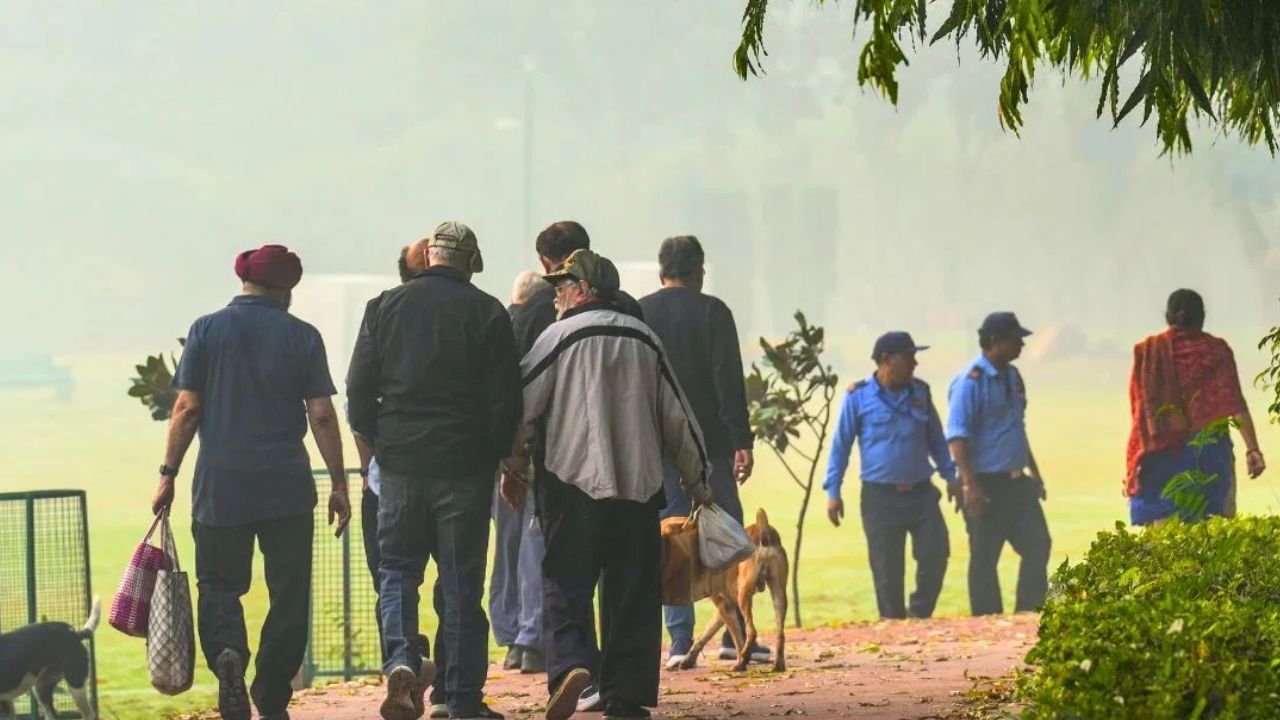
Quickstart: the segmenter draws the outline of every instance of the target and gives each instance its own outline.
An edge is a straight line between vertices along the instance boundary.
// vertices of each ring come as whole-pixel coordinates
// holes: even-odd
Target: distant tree
[[[757,435],[772,449],[788,474],[803,493],[797,523],[797,531],[792,558],[792,603],[794,625],[802,626],[799,580],[804,525],[830,427],[832,405],[838,379],[832,368],[823,364],[821,355],[825,347],[824,328],[809,325],[803,313],[797,312],[794,317],[798,325],[782,342],[772,343],[761,337],[760,344],[764,353],[764,371],[754,364],[746,380],[750,422]]]
[[[177,367],[178,361],[175,354],[170,353],[168,361],[163,353],[153,356],[148,356],[142,364],[136,365],[137,376],[131,379],[131,385],[128,391],[129,396],[139,399],[149,410],[154,421],[165,421],[169,419],[177,397],[177,392],[172,386],[173,374]],[[180,346],[185,346],[185,339],[179,338],[178,342]]]
[[[1017,134],[1023,125],[1022,108],[1038,67],[1046,65],[1086,80],[1100,75],[1102,87],[1096,111],[1099,118],[1107,111],[1115,126],[1140,107],[1144,124],[1155,115],[1156,133],[1165,153],[1188,153],[1193,148],[1187,120],[1190,114],[1252,145],[1265,144],[1274,157],[1278,146],[1276,131],[1280,121],[1280,3],[1276,0],[1112,0],[1105,2],[1077,0],[950,0],[950,12],[930,36],[926,11],[941,0],[852,0],[856,25],[870,23],[870,34],[858,57],[858,84],[872,86],[896,105],[899,91],[896,71],[908,62],[905,40],[912,50],[944,39],[953,40],[958,48],[971,41],[982,57],[1005,62],[1005,71],[999,87],[998,116],[1002,125]],[[742,79],[761,73],[768,0],[746,0],[741,40],[732,61]],[[1125,68],[1137,66],[1136,81],[1121,101],[1120,74]],[[820,5],[837,0],[816,0]]]

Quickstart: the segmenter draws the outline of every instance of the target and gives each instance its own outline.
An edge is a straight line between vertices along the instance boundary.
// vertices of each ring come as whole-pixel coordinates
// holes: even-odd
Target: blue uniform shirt
[[[1020,372],[1011,365],[1002,373],[984,356],[979,356],[972,365],[953,380],[949,390],[949,415],[946,434],[948,440],[966,439],[974,472],[980,474],[1003,474],[1023,471],[1030,463],[1030,452],[1025,427],[1026,391]]]
[[[855,384],[846,395],[837,423],[824,488],[831,499],[838,499],[854,441],[861,445],[861,478],[864,482],[888,484],[924,482],[936,471],[949,482],[956,481],[956,473],[928,384],[914,379],[909,387],[896,394],[882,387],[873,374],[870,379]]]

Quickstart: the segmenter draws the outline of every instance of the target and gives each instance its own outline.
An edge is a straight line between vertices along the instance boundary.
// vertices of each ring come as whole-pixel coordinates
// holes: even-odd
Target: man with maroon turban
[[[309,424],[332,481],[327,513],[339,536],[351,518],[338,419],[330,397],[335,393],[320,332],[287,312],[292,290],[303,276],[299,257],[278,244],[240,253],[234,268],[244,290],[225,308],[196,320],[189,332],[173,384],[180,391],[174,406],[153,511],[167,511],[175,496],[174,483],[189,445],[198,432],[201,440],[192,487],[192,531],[195,539],[199,635],[207,663],[219,680],[219,712],[225,720],[250,720],[252,700],[263,720],[287,720],[292,680],[301,664],[307,643],[312,560],[313,517],[317,494],[303,440]],[[244,677],[249,651],[241,598],[250,588],[255,539],[262,552],[271,605],[261,632],[253,685],[246,691]]]

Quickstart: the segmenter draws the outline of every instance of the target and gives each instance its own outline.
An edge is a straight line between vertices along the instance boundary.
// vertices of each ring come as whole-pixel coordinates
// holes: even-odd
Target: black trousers
[[[928,618],[933,614],[941,590],[950,552],[948,532],[939,504],[941,493],[931,482],[920,482],[908,490],[900,490],[896,485],[863,482],[861,492],[861,516],[866,536],[875,591],[880,617],[889,619]],[[904,603],[905,549],[908,534],[911,538],[912,554],[916,562],[916,590],[911,595],[908,603]]]
[[[193,521],[192,529],[195,542],[198,597],[198,630],[206,662],[212,671],[219,655],[228,648],[236,651],[247,664],[250,656],[241,597],[248,592],[251,582],[255,538],[263,555],[270,607],[261,631],[255,676],[249,692],[260,714],[278,713],[287,707],[292,696],[291,682],[301,666],[307,644],[312,567],[313,515],[309,514],[229,527],[213,527]]]
[[[977,479],[987,498],[985,512],[977,518],[966,515],[970,552],[970,561],[968,575],[971,610],[974,616],[1003,613],[1003,606],[997,566],[1004,545],[1007,541],[1021,557],[1017,586],[1015,612],[1036,611],[1043,605],[1048,587],[1048,568],[1051,540],[1040,500],[1040,485],[1030,478],[980,475]]]
[[[547,546],[544,564],[544,635],[546,643],[549,687],[553,693],[570,670],[583,667],[591,672],[601,691],[606,713],[613,709],[657,705],[661,646],[661,542],[658,513],[665,502],[661,492],[648,503],[615,499],[595,500],[575,487],[548,475],[538,478],[540,506]],[[598,581],[600,585],[601,638],[598,645],[592,603]]]

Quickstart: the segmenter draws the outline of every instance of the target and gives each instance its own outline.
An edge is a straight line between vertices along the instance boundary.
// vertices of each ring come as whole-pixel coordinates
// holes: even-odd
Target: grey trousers
[[[489,614],[494,637],[500,646],[509,647],[517,645],[544,652],[542,624],[543,591],[542,564],[546,550],[542,527],[535,519],[533,492],[529,490],[523,511],[517,511],[495,494],[492,513],[495,527],[495,554],[489,589]]]

